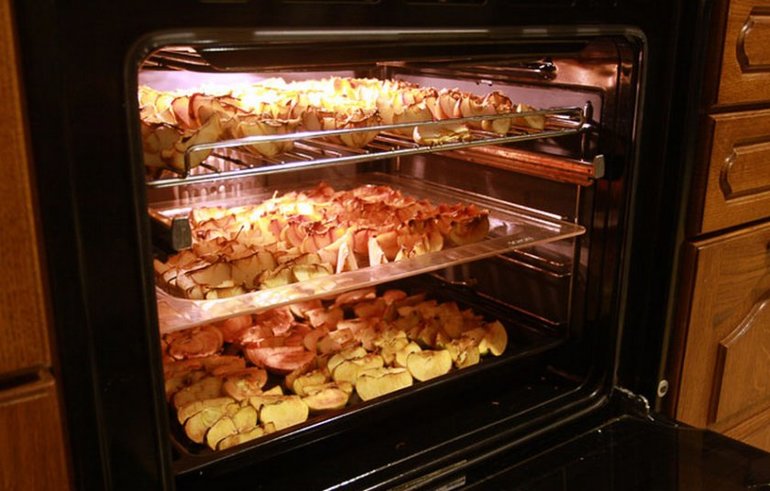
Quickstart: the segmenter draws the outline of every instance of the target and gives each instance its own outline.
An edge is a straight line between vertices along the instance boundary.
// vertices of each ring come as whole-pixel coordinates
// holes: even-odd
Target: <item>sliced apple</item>
[[[238,432],[237,428],[231,417],[227,416],[223,416],[212,426],[208,430],[205,437],[207,445],[213,450],[217,450],[217,444],[222,440],[230,436],[237,434]]]
[[[249,368],[241,371],[229,373],[225,378],[222,389],[226,394],[239,401],[245,400],[252,396],[262,393],[262,388],[267,381],[267,373],[264,369],[258,368]]]
[[[292,384],[292,389],[296,395],[303,396],[303,397],[307,395],[306,388],[308,387],[317,386],[325,383],[330,379],[324,370],[317,369],[302,375],[301,375],[295,379]]]
[[[222,396],[222,390],[223,380],[219,377],[207,377],[181,390],[174,395],[173,400],[174,406],[177,410],[183,406],[195,401],[216,398]]]
[[[413,385],[413,379],[409,371],[403,368],[377,368],[375,369],[363,370],[359,374],[355,382],[355,389],[360,398],[365,401],[371,400]]]
[[[308,389],[309,394],[302,398],[311,412],[319,412],[340,409],[346,406],[349,399],[350,393],[346,392],[340,388],[332,386],[321,388],[317,387]]]
[[[427,350],[426,351],[416,352],[409,354],[406,360],[407,368],[413,377],[420,381],[426,381],[448,373],[452,366],[452,358],[448,350]]]
[[[225,416],[226,405],[205,408],[188,418],[184,425],[185,432],[190,439],[196,443],[203,443],[207,433],[221,418]]]
[[[486,334],[480,343],[479,347],[480,351],[487,347],[489,351],[495,356],[501,356],[507,347],[507,332],[504,326],[499,321],[495,321],[486,325]]]
[[[258,438],[266,434],[264,426],[256,426],[251,429],[243,432],[228,436],[219,441],[217,445],[217,450],[225,450]]]
[[[413,353],[417,353],[423,351],[418,344],[414,342],[410,342],[404,346],[400,349],[396,351],[394,361],[396,366],[404,368],[408,367],[407,366],[407,358]]]
[[[355,383],[359,373],[369,369],[384,367],[384,360],[380,355],[374,354],[369,354],[363,357],[344,361],[334,368],[331,375],[336,382],[344,382]]]
[[[296,396],[281,396],[273,401],[263,404],[259,412],[259,421],[265,424],[274,424],[277,431],[303,422],[307,420],[309,413],[309,409],[307,405],[300,397]]]

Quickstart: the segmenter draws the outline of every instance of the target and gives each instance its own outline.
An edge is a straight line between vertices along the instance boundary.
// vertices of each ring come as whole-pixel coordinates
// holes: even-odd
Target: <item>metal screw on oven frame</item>
[[[667,380],[664,379],[659,382],[657,389],[657,396],[660,398],[664,397],[667,393],[669,389],[669,384]]]

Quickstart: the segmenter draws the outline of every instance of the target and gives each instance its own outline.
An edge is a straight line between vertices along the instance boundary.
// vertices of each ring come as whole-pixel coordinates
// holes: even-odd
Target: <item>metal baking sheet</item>
[[[205,324],[237,315],[251,313],[299,301],[325,297],[356,289],[417,275],[527,247],[577,236],[585,233],[585,228],[577,224],[561,220],[555,216],[514,204],[415,178],[377,173],[362,173],[354,177],[327,181],[335,190],[348,189],[366,184],[389,186],[407,195],[437,203],[471,203],[489,211],[490,230],[486,238],[478,242],[449,248],[417,257],[332,275],[320,277],[275,288],[255,291],[227,298],[207,300],[194,300],[174,296],[160,287],[156,288],[160,331],[166,333]],[[318,182],[296,184],[292,189],[272,189],[237,197],[211,201],[201,201],[200,205],[231,207],[260,202],[278,192],[313,188]],[[187,214],[194,205],[179,207],[159,204],[150,211],[170,217]]]

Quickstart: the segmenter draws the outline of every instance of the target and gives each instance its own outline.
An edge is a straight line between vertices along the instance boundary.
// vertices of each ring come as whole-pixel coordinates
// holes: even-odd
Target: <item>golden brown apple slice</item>
[[[498,356],[502,355],[506,348],[508,343],[506,328],[498,321],[494,321],[486,326],[486,334],[479,344],[480,351],[485,351],[488,349],[494,356]]]
[[[374,354],[367,354],[366,356],[359,358],[344,361],[335,367],[332,372],[332,376],[335,382],[344,382],[355,383],[359,373],[369,369],[384,367],[384,360],[380,355]]]
[[[215,408],[219,407],[223,408],[229,404],[230,404],[236,401],[229,397],[217,397],[219,398],[208,399],[191,402],[179,408],[177,412],[177,418],[180,424],[184,424],[191,417],[205,409],[210,408]]]
[[[449,240],[456,245],[465,245],[483,240],[489,232],[489,220],[487,214],[481,214],[474,217],[458,221],[453,224],[448,236]]]
[[[346,392],[340,388],[332,386],[308,388],[308,395],[302,398],[311,412],[319,412],[344,408],[349,400],[350,393]]]
[[[450,353],[454,365],[458,368],[463,368],[477,364],[480,362],[480,351],[477,345],[473,343],[473,341],[467,338],[453,340],[443,346]]]
[[[396,366],[404,368],[408,367],[407,366],[407,359],[412,353],[416,353],[422,351],[422,350],[418,344],[414,342],[410,342],[395,352],[395,357],[394,361]]]
[[[239,433],[247,431],[254,428],[257,424],[258,416],[257,410],[251,405],[246,405],[238,408],[236,412],[231,417],[235,426]]]
[[[177,410],[185,405],[198,400],[213,399],[221,396],[222,392],[222,386],[223,382],[220,377],[207,377],[181,390],[174,395],[173,402],[174,406]]]
[[[413,140],[420,145],[439,145],[469,140],[471,137],[468,127],[462,124],[452,123],[447,124],[415,127],[413,131]]]
[[[223,391],[231,397],[239,401],[245,400],[252,396],[262,393],[262,388],[267,381],[267,372],[263,369],[257,367],[245,369],[240,371],[228,373],[225,377],[223,385]]]
[[[357,393],[362,400],[367,401],[402,389],[410,386],[414,383],[412,377],[408,370],[401,368],[380,368],[376,369],[365,370],[361,372],[355,382],[355,388]]]
[[[264,426],[255,426],[254,428],[237,434],[228,436],[219,441],[217,445],[217,450],[225,450],[258,438],[266,434]]]
[[[196,443],[203,443],[206,434],[221,418],[225,416],[226,409],[226,405],[220,406],[208,407],[203,409],[186,420],[184,426],[185,432],[190,439]]]
[[[327,362],[327,370],[332,373],[336,367],[345,361],[361,358],[368,354],[365,349],[360,346],[357,346],[345,349],[333,355]]]
[[[307,420],[309,413],[309,409],[307,405],[299,396],[281,396],[277,399],[263,404],[259,411],[259,418],[260,422],[267,424],[271,423],[275,425],[276,431],[301,423]]]
[[[227,416],[223,416],[212,426],[208,430],[205,437],[207,445],[213,450],[217,450],[217,444],[222,440],[238,433],[237,428],[231,417]]]
[[[447,350],[428,350],[409,354],[406,360],[407,364],[407,368],[413,377],[420,381],[426,381],[448,373],[452,366],[452,358],[450,354]]]
[[[307,396],[306,387],[317,386],[325,383],[330,379],[324,370],[317,369],[302,375],[301,375],[295,379],[292,384],[292,389],[296,395],[303,396]]]
[[[190,329],[175,338],[169,345],[168,352],[175,359],[180,359],[209,356],[219,352],[222,348],[224,340],[220,330],[213,326],[209,325]]]

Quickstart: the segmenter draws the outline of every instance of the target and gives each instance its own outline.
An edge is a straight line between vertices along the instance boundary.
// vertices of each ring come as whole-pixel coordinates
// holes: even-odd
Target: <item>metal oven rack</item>
[[[548,156],[501,146],[511,143],[558,138],[586,132],[591,124],[586,116],[587,108],[566,107],[551,109],[439,120],[321,131],[305,131],[278,135],[254,136],[193,145],[186,149],[184,170],[166,169],[171,175],[147,181],[149,188],[166,188],[190,184],[214,182],[229,179],[345,165],[427,153],[448,152],[466,159],[483,161],[491,165],[503,165],[525,173],[547,176],[581,185],[590,185],[593,179],[601,178],[604,171],[603,160],[600,155],[593,158],[591,162]],[[473,129],[465,140],[423,146],[393,131],[418,127],[434,127],[503,119],[523,118],[542,115],[547,123],[542,131],[520,126],[512,126],[513,134],[504,135]],[[272,158],[257,157],[240,152],[235,156],[221,152],[253,144],[294,141],[295,150]],[[328,137],[377,131],[378,137],[364,148],[358,149],[336,145],[323,139]],[[191,165],[192,153],[210,151],[218,151],[194,170]],[[216,163],[228,161],[229,171]]]

